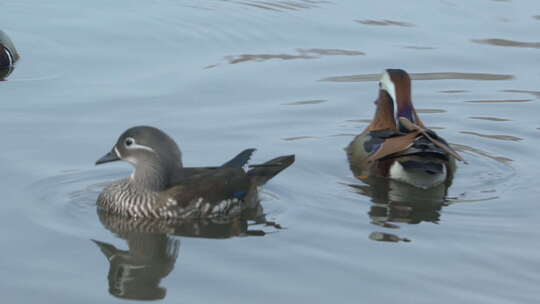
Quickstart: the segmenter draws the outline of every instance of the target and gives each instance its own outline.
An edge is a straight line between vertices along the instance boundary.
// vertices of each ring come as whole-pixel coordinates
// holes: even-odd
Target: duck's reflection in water
[[[368,213],[374,225],[390,229],[399,229],[399,223],[414,224],[418,224],[425,222],[438,223],[440,219],[440,212],[442,208],[447,205],[446,197],[448,188],[451,183],[443,184],[427,189],[420,189],[407,184],[384,178],[367,178],[362,180],[367,184],[353,184],[349,185],[359,194],[370,197],[372,204]],[[370,234],[369,238],[373,240],[380,241],[396,242],[403,241],[409,242],[409,239],[400,237],[395,234],[377,231]]]
[[[119,298],[142,300],[154,300],[163,299],[166,295],[166,288],[159,285],[161,280],[173,270],[179,253],[180,240],[173,236],[181,236],[222,239],[238,236],[263,236],[267,233],[263,230],[251,230],[250,225],[265,225],[278,229],[282,228],[277,224],[266,220],[260,203],[257,207],[246,209],[240,216],[229,218],[183,221],[134,218],[129,218],[112,215],[98,210],[98,215],[101,222],[108,230],[127,242],[128,250],[122,250],[108,243],[92,240],[98,246],[109,262],[108,284],[110,294]]]
[[[110,265],[108,274],[109,290],[110,294],[117,297],[127,299],[152,300],[161,299],[165,297],[166,289],[160,286],[160,281],[173,270],[178,254],[180,243],[164,234],[155,234],[136,232],[128,232],[121,236],[126,239],[128,246],[128,250],[121,250],[110,244],[94,240],[108,260]]]

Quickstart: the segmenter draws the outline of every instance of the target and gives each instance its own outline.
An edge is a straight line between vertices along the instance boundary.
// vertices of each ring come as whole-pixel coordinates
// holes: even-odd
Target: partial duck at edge
[[[433,187],[443,183],[450,184],[456,169],[456,160],[464,160],[449,145],[445,140],[436,134],[433,130],[427,129],[419,117],[413,105],[411,95],[411,81],[409,75],[404,70],[396,69],[387,69],[383,73],[379,83],[379,95],[376,101],[376,111],[373,119],[366,129],[353,140],[346,149],[351,169],[358,178],[377,177],[386,177],[424,189]]]
[[[19,59],[20,57],[13,43],[6,33],[0,30],[0,80],[5,78],[14,70],[15,64]]]

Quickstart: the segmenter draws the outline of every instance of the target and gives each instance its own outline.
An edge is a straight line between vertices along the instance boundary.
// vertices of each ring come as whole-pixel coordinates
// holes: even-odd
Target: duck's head
[[[8,48],[1,44],[0,45],[0,68],[2,69],[6,69],[11,68],[14,64],[14,57],[12,53]]]
[[[151,184],[157,183],[161,187],[175,171],[182,167],[181,158],[181,152],[178,146],[172,138],[162,131],[154,127],[146,126],[136,126],[125,131],[118,139],[111,151],[96,161],[96,165],[120,160],[129,162],[135,167],[135,171],[131,177],[142,183]]]
[[[127,161],[136,167],[146,162],[171,163],[181,164],[181,152],[174,140],[162,131],[154,127],[146,126],[136,126],[125,131],[118,139],[111,151],[96,161],[96,165],[119,160]]]
[[[406,118],[412,122],[419,125],[423,125],[416,112],[413,105],[411,95],[411,79],[406,71],[399,69],[386,69],[383,73],[379,81],[380,92],[379,97],[380,100],[382,95],[385,98],[390,98],[393,104],[394,122],[399,127],[399,118],[402,117]]]
[[[0,80],[6,77],[14,70],[15,62],[19,59],[19,55],[12,42],[6,34],[2,31],[0,31]]]

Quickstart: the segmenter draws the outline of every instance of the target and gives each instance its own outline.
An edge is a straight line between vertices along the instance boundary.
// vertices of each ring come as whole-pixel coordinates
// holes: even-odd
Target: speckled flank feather
[[[197,218],[202,217],[206,218],[235,215],[241,212],[242,200],[235,198],[228,198],[216,203],[209,202],[202,197],[197,198],[183,204],[179,204],[177,200],[171,197],[165,198],[161,197],[159,192],[153,192],[137,188],[129,179],[124,179],[105,188],[98,198],[98,206],[111,213],[132,217],[157,218]]]
[[[125,216],[142,217],[149,217],[158,218],[159,214],[153,207],[159,199],[159,193],[150,191],[146,191],[137,187],[128,179],[125,179],[112,184],[105,188],[98,198],[98,206],[113,213]]]

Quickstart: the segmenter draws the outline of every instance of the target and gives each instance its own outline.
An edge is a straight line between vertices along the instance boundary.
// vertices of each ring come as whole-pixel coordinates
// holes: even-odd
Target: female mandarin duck
[[[424,189],[430,188],[443,183],[450,184],[456,168],[455,159],[464,161],[446,142],[433,131],[426,128],[413,107],[411,96],[411,81],[409,76],[404,70],[396,69],[386,69],[379,82],[379,95],[375,103],[377,107],[373,120],[364,131],[353,140],[347,148],[347,152],[352,171],[359,177],[387,177]]]
[[[159,129],[148,126],[137,126],[129,129],[120,136],[112,150],[97,161],[95,165],[115,161],[126,161],[132,164],[135,170],[131,176],[111,184],[105,188],[99,196],[97,204],[101,209],[110,213],[129,217],[181,219],[196,218],[208,218],[237,215],[246,208],[258,202],[258,188],[294,162],[294,155],[281,156],[259,165],[250,165],[251,169],[246,172],[243,168],[255,149],[244,150],[231,160],[219,167],[183,167],[180,149],[173,139]]]

